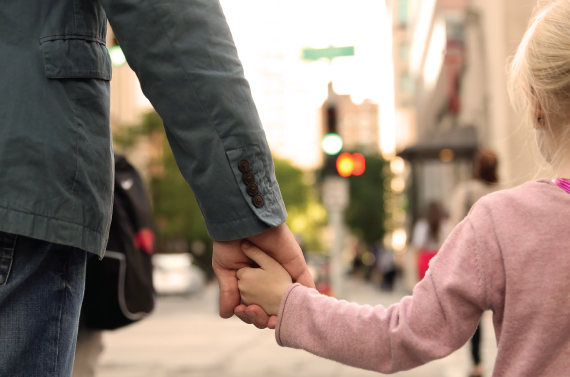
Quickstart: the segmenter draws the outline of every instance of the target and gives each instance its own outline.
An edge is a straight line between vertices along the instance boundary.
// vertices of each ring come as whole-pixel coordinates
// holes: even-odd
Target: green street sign
[[[331,46],[322,49],[306,48],[302,49],[302,60],[307,61],[316,61],[322,59],[327,59],[330,63],[335,57],[350,56],[355,56],[355,51],[354,46],[337,47]]]

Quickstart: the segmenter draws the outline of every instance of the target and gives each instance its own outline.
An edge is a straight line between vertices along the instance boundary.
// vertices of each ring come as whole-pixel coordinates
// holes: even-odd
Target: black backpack
[[[144,185],[138,173],[124,157],[115,154],[115,183],[113,212],[106,254],[102,260],[96,257],[91,258],[87,264],[85,292],[81,315],[86,326],[95,329],[115,329],[136,322],[150,314],[154,308],[155,296],[152,280],[152,267],[151,256],[154,245],[154,236],[152,232],[151,209]]]

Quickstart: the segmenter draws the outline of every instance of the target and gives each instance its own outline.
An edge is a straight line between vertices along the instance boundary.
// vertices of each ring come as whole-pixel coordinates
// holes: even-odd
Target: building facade
[[[337,133],[343,140],[343,151],[358,151],[368,154],[380,154],[379,137],[379,106],[368,99],[359,104],[355,104],[350,95],[342,95],[335,93],[332,83],[328,84],[328,94],[327,98],[321,107],[321,135],[324,136],[330,132]],[[330,123],[334,123],[334,130],[330,129]],[[333,116],[334,120],[329,119]]]
[[[510,106],[507,91],[507,65],[523,37],[536,2],[532,0],[396,0],[392,5],[396,21],[400,12],[406,15],[406,22],[394,22],[393,38],[396,87],[396,108],[411,108],[415,114],[414,121],[409,123],[409,136],[398,143],[399,154],[409,161],[411,171],[409,192],[412,203],[412,222],[420,216],[422,207],[432,200],[440,200],[445,204],[458,183],[471,177],[471,157],[478,147],[491,147],[500,157],[500,178],[505,187],[511,187],[547,173],[539,167],[540,158],[533,139],[531,127],[523,124],[523,120]],[[403,94],[407,84],[402,79],[405,67],[409,68],[413,99]],[[407,43],[410,47],[408,66],[402,61]]]

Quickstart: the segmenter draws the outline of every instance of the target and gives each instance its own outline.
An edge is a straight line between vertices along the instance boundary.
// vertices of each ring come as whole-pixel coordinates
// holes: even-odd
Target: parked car
[[[202,291],[206,282],[206,274],[198,267],[192,264],[192,256],[187,253],[182,253],[178,254],[157,254],[153,255],[153,276],[155,291],[160,295],[190,295]]]

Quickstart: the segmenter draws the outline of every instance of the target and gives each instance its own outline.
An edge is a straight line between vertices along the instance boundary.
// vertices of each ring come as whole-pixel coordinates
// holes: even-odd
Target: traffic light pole
[[[323,201],[328,210],[329,224],[329,228],[333,236],[333,240],[330,252],[330,277],[332,292],[335,297],[339,299],[343,298],[344,294],[344,275],[342,257],[345,241],[345,227],[344,214],[349,202],[349,188],[348,179],[339,177],[329,176],[325,178],[323,186]]]

